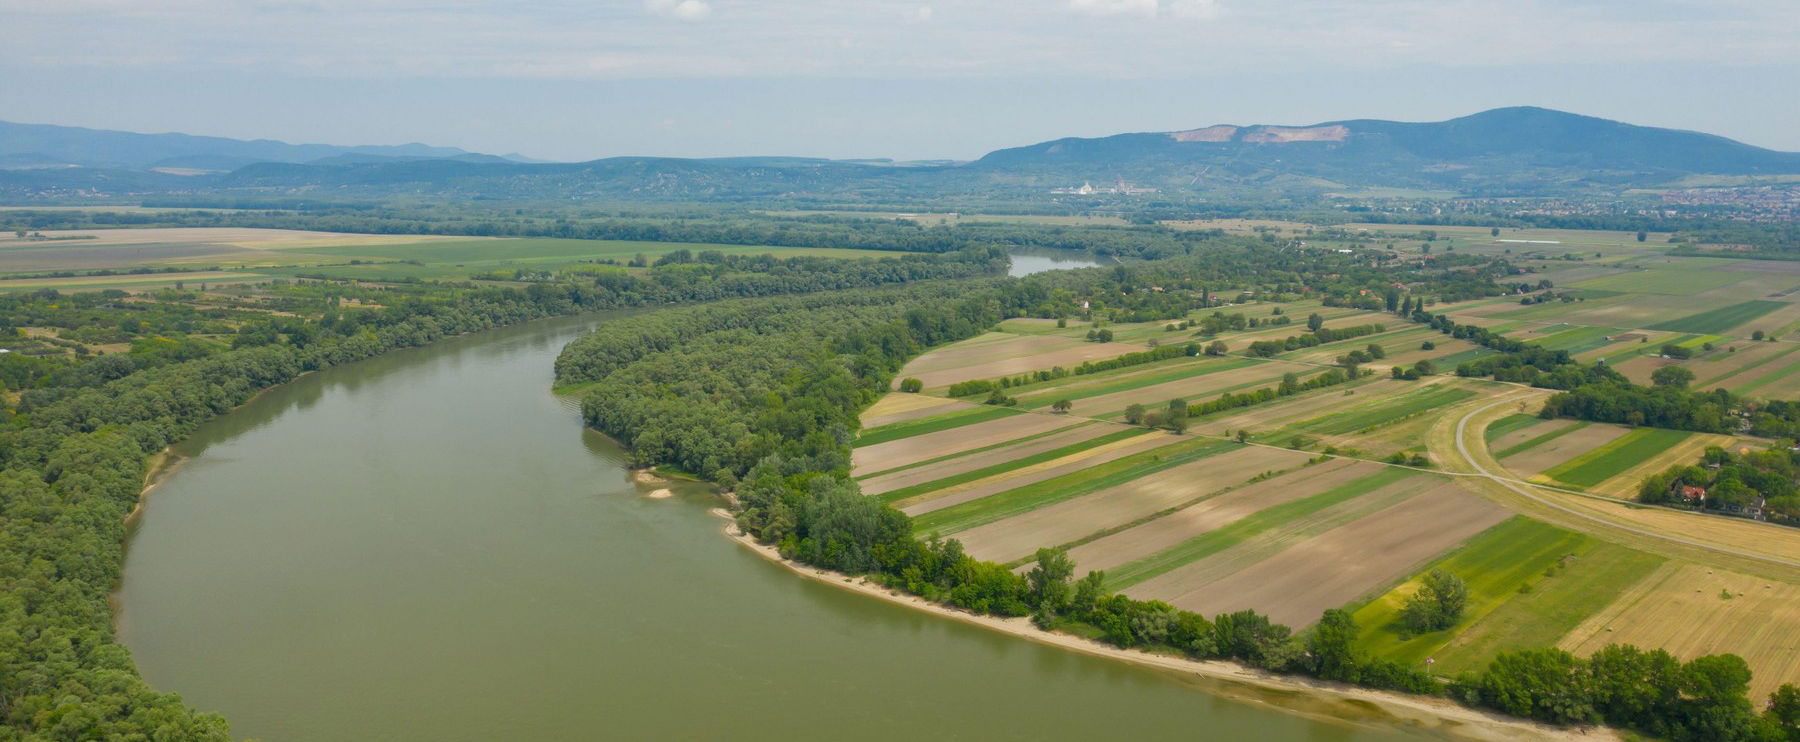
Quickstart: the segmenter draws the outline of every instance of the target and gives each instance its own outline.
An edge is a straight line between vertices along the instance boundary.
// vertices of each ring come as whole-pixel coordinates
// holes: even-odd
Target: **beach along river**
[[[151,684],[231,720],[235,734],[275,742],[675,739],[862,740],[1231,739],[1369,742],[1415,738],[1396,729],[1309,718],[1222,694],[1176,676],[1022,641],[799,578],[723,537],[713,497],[697,490],[653,500],[629,480],[619,447],[582,427],[572,403],[550,396],[551,363],[564,344],[604,316],[547,321],[460,338],[306,376],[208,424],[177,450],[190,459],[150,493],[130,543],[120,602],[120,633]]]

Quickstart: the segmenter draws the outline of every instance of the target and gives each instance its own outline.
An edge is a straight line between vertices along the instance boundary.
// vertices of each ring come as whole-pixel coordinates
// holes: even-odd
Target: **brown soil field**
[[[1069,554],[1082,574],[1091,569],[1104,570],[1148,556],[1198,535],[1222,527],[1263,509],[1335,487],[1357,478],[1370,475],[1379,470],[1379,465],[1342,459],[1332,460],[1247,486],[1196,504],[1177,512],[1071,549]]]
[[[888,393],[861,414],[861,424],[864,429],[946,413],[975,406],[971,403],[920,394],[898,393]]]
[[[1180,438],[1160,433],[1152,433],[1102,445],[1060,458],[929,493],[895,503],[905,513],[913,516],[970,501],[1074,472],[1138,453],[1181,442]]]
[[[959,381],[994,378],[1061,366],[1073,367],[1084,361],[1105,359],[1148,349],[1143,346],[1121,343],[1094,343],[1079,339],[1046,335],[1019,335],[1003,334],[999,340],[989,340],[992,333],[920,357],[903,368],[897,376],[919,378],[926,388],[942,387]]]
[[[1728,551],[1763,555],[1792,562],[1800,562],[1800,529],[1739,518],[1706,515],[1660,508],[1636,506],[1611,500],[1565,494],[1539,488],[1537,492],[1560,505],[1610,521],[1653,532],[1669,534],[1681,539],[1708,544]],[[1793,568],[1766,564],[1769,570],[1789,570]]]
[[[1263,472],[1292,469],[1303,465],[1309,456],[1298,452],[1260,447],[1247,447],[1173,468],[1114,487],[964,531],[958,537],[972,556],[1006,563],[1032,554],[1037,548],[1064,544],[1105,529],[1121,526],[1243,482]]]
[[[1511,512],[1470,493],[1448,481],[1423,494],[1296,545],[1274,556],[1207,586],[1201,596],[1188,600],[1206,615],[1253,608],[1274,620],[1296,628],[1313,624],[1326,609],[1340,607],[1364,595],[1383,588],[1478,533],[1510,517]]]
[[[1262,383],[1267,386],[1277,385],[1284,374],[1290,372],[1309,374],[1317,370],[1311,367],[1276,361],[1271,361],[1233,370],[1223,371],[1105,395],[1073,400],[1072,414],[1087,416],[1103,416],[1120,412],[1135,402],[1154,410],[1163,409],[1171,399],[1181,398],[1193,403],[1217,397],[1221,390],[1245,384]]]
[[[1379,359],[1368,366],[1373,369],[1388,368],[1399,366],[1409,367],[1421,360],[1432,360],[1435,365],[1439,365],[1439,373],[1452,371],[1452,368],[1442,368],[1437,359],[1475,349],[1477,346],[1462,340],[1458,340],[1439,334],[1438,338],[1423,338],[1413,337],[1391,343],[1384,343],[1383,347],[1387,354],[1387,358]],[[1420,343],[1428,339],[1436,346],[1433,350],[1420,350]]]
[[[1648,355],[1631,359],[1614,365],[1613,369],[1624,375],[1632,381],[1642,385],[1649,385],[1651,381],[1651,376],[1657,368],[1670,365],[1681,365],[1679,361],[1663,359],[1655,355]]]
[[[866,479],[860,483],[864,494],[879,494],[952,476],[1067,446],[1115,431],[1118,427],[1097,423],[1082,424],[1079,420],[1072,420],[1070,429],[1014,444],[988,450],[978,454],[968,455]]]
[[[1197,422],[1193,429],[1203,432],[1218,433],[1248,429],[1254,433],[1271,430],[1296,421],[1320,416],[1336,409],[1414,388],[1418,382],[1406,382],[1387,379],[1365,384],[1346,390],[1336,387],[1320,390],[1286,400],[1263,404],[1228,413],[1223,417]],[[1344,391],[1353,391],[1349,396]]]
[[[1070,425],[1067,417],[1026,413],[1015,415],[855,449],[852,454],[853,473],[882,471],[964,450],[984,447]]]
[[[1629,429],[1622,426],[1596,423],[1577,431],[1571,432],[1504,459],[1500,463],[1521,479],[1528,478],[1601,446],[1627,433]]]
[[[1612,643],[1629,643],[1644,647],[1660,647],[1686,660],[1705,654],[1730,653],[1743,657],[1753,670],[1752,701],[1762,699],[1782,683],[1800,682],[1800,586],[1691,564],[1669,562],[1622,594],[1614,603],[1591,617],[1559,642],[1561,648],[1583,656]],[[1721,595],[1727,590],[1734,596],[1728,600]]]
[[[1157,599],[1211,616],[1221,600],[1235,600],[1214,590],[1211,586],[1239,572],[1271,559],[1301,543],[1395,506],[1444,483],[1439,477],[1421,475],[1409,477],[1376,490],[1298,517],[1220,551],[1129,587],[1124,592],[1138,599]]]
[[[1334,343],[1329,348],[1321,346],[1294,351],[1286,358],[1298,362],[1328,365],[1336,363],[1336,358],[1351,351],[1364,349],[1370,344],[1379,344],[1386,350],[1390,348],[1397,350],[1416,350],[1422,341],[1445,337],[1440,333],[1427,327],[1397,320],[1384,322],[1387,332],[1353,339],[1341,345]],[[1387,363],[1384,359],[1371,365],[1383,365]]]
[[[1505,434],[1488,443],[1488,450],[1495,452],[1500,452],[1540,436],[1575,425],[1577,420],[1559,418],[1551,420],[1541,420],[1524,428]]]
[[[1726,342],[1728,346],[1737,348],[1736,352],[1716,353],[1701,361],[1691,362],[1689,368],[1695,372],[1697,377],[1696,388],[1706,388],[1728,387],[1746,383],[1778,371],[1800,357],[1789,357],[1799,346],[1783,343],[1759,343],[1751,341]]]

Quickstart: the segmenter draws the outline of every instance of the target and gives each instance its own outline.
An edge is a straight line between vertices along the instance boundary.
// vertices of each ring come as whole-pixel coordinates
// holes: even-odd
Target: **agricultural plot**
[[[1516,454],[1565,434],[1578,427],[1585,427],[1588,423],[1567,419],[1543,420],[1535,415],[1520,414],[1504,418],[1502,422],[1519,418],[1535,422],[1526,426],[1495,431],[1498,423],[1489,427],[1488,447],[1497,458]]]
[[[1010,393],[1018,399],[1021,407],[1031,409],[1049,406],[1062,399],[1076,400],[1141,389],[1200,376],[1249,367],[1267,362],[1241,358],[1216,359],[1203,357],[1199,359],[1182,357],[1176,359],[1079,377],[1071,377],[1014,388]]]
[[[1784,343],[1761,343],[1744,341],[1728,344],[1727,352],[1711,354],[1704,358],[1688,362],[1688,367],[1695,372],[1697,379],[1693,386],[1700,389],[1727,388],[1752,382],[1793,362],[1790,354],[1800,346]]]
[[[1297,452],[1259,447],[1247,447],[1204,458],[1079,497],[958,533],[970,555],[1005,563],[1026,557],[1040,547],[1062,545],[1105,530],[1125,525],[1187,504],[1196,499],[1242,483],[1259,474],[1297,468],[1307,463],[1308,455]]]
[[[1666,268],[1658,267],[1614,275],[1581,282],[1573,287],[1580,288],[1677,296],[1689,296],[1731,285],[1745,279],[1744,275],[1727,271],[1715,270],[1707,267],[1679,268],[1674,267]],[[1715,261],[1720,265],[1729,261]]]
[[[1725,386],[1735,393],[1769,399],[1795,400],[1800,397],[1800,361],[1789,362],[1789,357],[1784,357],[1780,361],[1768,364],[1754,371],[1734,379]]]
[[[1328,412],[1371,399],[1378,399],[1412,388],[1417,384],[1387,379],[1360,381],[1285,398],[1270,403],[1232,410],[1192,421],[1192,429],[1211,434],[1223,434],[1227,431],[1247,430],[1255,433],[1273,430],[1298,420],[1315,418]]]
[[[885,498],[909,515],[917,517],[943,510],[953,510],[957,512],[927,519],[939,527],[960,517],[957,513],[981,513],[998,503],[1012,499],[1029,498],[1068,484],[1087,481],[1084,477],[1095,471],[1118,472],[1146,466],[1145,472],[1159,470],[1164,453],[1180,455],[1187,448],[1163,434],[1146,433],[1135,437],[1114,440],[1027,465],[1005,469],[994,474],[944,487],[925,491],[902,498],[891,496]],[[1008,496],[983,505],[962,507],[1001,493]],[[954,525],[965,528],[979,523],[972,521]],[[1022,494],[1016,490],[1030,490]]]
[[[1543,477],[1580,488],[1584,488],[1599,484],[1683,442],[1693,435],[1689,432],[1654,428],[1639,428],[1542,472]]]
[[[863,444],[854,449],[852,456],[853,473],[884,471],[948,453],[1002,442],[1066,426],[1069,422],[1059,417],[1021,413],[1004,408],[988,408],[900,424],[905,427],[886,431],[895,436],[891,441],[881,437],[881,442]],[[877,439],[884,431],[867,431],[859,442]],[[943,420],[941,429],[933,424]],[[991,413],[999,416],[983,418]]]
[[[1663,648],[1684,659],[1704,654],[1729,652],[1745,658],[1754,673],[1751,697],[1763,697],[1783,682],[1800,682],[1800,637],[1792,628],[1800,617],[1800,585],[1671,561],[1640,581],[1563,638],[1558,646],[1583,655],[1616,642]]]
[[[1349,408],[1291,425],[1296,430],[1322,435],[1343,435],[1372,428],[1474,397],[1475,391],[1446,383],[1421,386],[1400,394],[1376,398]]]
[[[968,408],[970,403],[916,394],[888,393],[863,412],[860,418],[861,427],[866,430],[921,418],[935,416]]]
[[[1009,464],[1024,466],[1043,460],[1035,457],[1049,455],[1069,447],[1093,442],[1097,439],[1132,431],[1118,427],[1073,420],[1071,426],[990,446],[954,452],[943,457],[925,460],[891,470],[872,472],[858,479],[862,490],[867,495],[881,495]],[[951,486],[947,482],[937,487]]]
[[[1755,320],[1787,305],[1783,302],[1752,300],[1715,309],[1652,325],[1644,329],[1706,334],[1720,334]]]
[[[940,388],[959,381],[996,378],[1061,366],[1069,369],[1085,361],[1113,358],[1127,353],[1145,351],[1147,347],[1121,343],[1096,343],[1074,338],[1049,335],[1023,335],[1008,333],[987,333],[916,358],[901,369],[898,378],[919,378],[926,388]]]
[[[1562,434],[1515,452],[1500,451],[1497,455],[1501,464],[1511,471],[1528,478],[1600,447],[1626,434],[1628,430],[1620,426],[1601,424],[1590,424],[1575,427]]]
[[[1073,399],[1072,413],[1083,416],[1108,418],[1121,416],[1130,404],[1142,404],[1151,409],[1160,409],[1173,399],[1184,399],[1191,403],[1213,398],[1224,392],[1277,385],[1285,373],[1308,375],[1317,374],[1317,368],[1297,364],[1272,361],[1253,363],[1247,366],[1229,367],[1214,373],[1199,374],[1160,384],[1090,397]]]
[[[1111,570],[1119,565],[1145,558],[1207,532],[1226,526],[1264,509],[1317,493],[1381,471],[1380,465],[1341,459],[1332,460],[1243,486],[1224,494],[1209,498],[1178,511],[1088,542],[1072,548],[1069,554],[1082,572],[1089,570]]]

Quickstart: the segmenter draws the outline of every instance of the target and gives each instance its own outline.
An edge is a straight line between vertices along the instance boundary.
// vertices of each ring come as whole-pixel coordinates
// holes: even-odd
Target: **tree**
[[[1057,328],[1066,328],[1068,323],[1067,317],[1059,317],[1057,320]]]
[[[1755,721],[1748,698],[1748,689],[1752,674],[1744,660],[1733,654],[1700,656],[1683,665],[1681,672],[1680,687],[1686,707],[1680,717],[1685,728],[1683,736],[1690,739],[1719,740],[1749,739]]]
[[[1070,609],[1071,614],[1078,617],[1086,617],[1094,611],[1100,598],[1105,596],[1104,585],[1104,571],[1091,571],[1075,583]]]
[[[1166,406],[1166,417],[1172,419],[1178,417],[1185,418],[1188,414],[1188,406],[1184,399],[1178,398],[1170,400]]]
[[[1756,341],[1761,341],[1765,338],[1765,334],[1763,330],[1755,330],[1752,334],[1752,339]]]
[[[1250,437],[1249,431],[1241,429],[1236,432],[1236,440],[1240,443],[1247,443]]]
[[[1205,352],[1209,356],[1222,356],[1228,354],[1228,346],[1222,341],[1214,341],[1207,346]]]
[[[1765,718],[1778,734],[1776,738],[1790,742],[1800,742],[1800,689],[1792,684],[1784,684],[1770,696],[1768,707],[1765,712]]]
[[[1319,678],[1344,682],[1356,682],[1360,663],[1354,652],[1354,642],[1358,633],[1357,626],[1352,616],[1347,610],[1327,609],[1307,639],[1307,649],[1312,673]]]
[[[1401,614],[1402,622],[1409,630],[1418,633],[1447,629],[1456,623],[1466,606],[1468,595],[1466,584],[1456,576],[1440,569],[1434,569],[1425,575],[1421,588],[1405,602]]]
[[[1421,343],[1420,349],[1428,351],[1435,350],[1436,346],[1432,341],[1425,341]]]
[[[900,391],[908,393],[917,393],[922,391],[922,380],[909,377],[902,380],[900,387]]]
[[[1498,237],[1500,234],[1500,228],[1496,226],[1491,228],[1490,233],[1491,237]]]
[[[1647,241],[1647,232],[1639,230],[1636,234],[1636,241],[1641,243]]]
[[[1496,657],[1476,680],[1472,690],[1481,704],[1510,714],[1560,724],[1599,722],[1599,716],[1592,704],[1591,683],[1580,658],[1560,649],[1546,648],[1503,653]]]
[[[1324,325],[1324,319],[1319,313],[1314,313],[1309,315],[1307,322],[1308,331],[1316,332]]]
[[[1372,343],[1367,346],[1366,351],[1371,359],[1381,359],[1385,358],[1385,350],[1378,344]]]
[[[1059,399],[1052,404],[1053,411],[1060,413],[1068,413],[1072,407],[1072,401],[1068,399]]]
[[[1102,329],[1097,331],[1095,338],[1099,343],[1109,343],[1113,341],[1114,335],[1110,329]]]
[[[1654,370],[1651,375],[1654,386],[1681,389],[1686,388],[1696,377],[1692,371],[1682,366],[1672,365],[1660,367]]]
[[[1144,405],[1135,403],[1128,406],[1125,411],[1125,419],[1129,424],[1136,425],[1143,421],[1146,413],[1146,409]]]
[[[1040,610],[1056,613],[1065,611],[1071,603],[1072,593],[1069,580],[1074,574],[1075,566],[1064,548],[1039,548],[1035,556],[1035,566],[1025,574],[1031,603]]]
[[[1188,418],[1184,416],[1170,417],[1165,424],[1174,432],[1178,434],[1184,434],[1190,425]]]

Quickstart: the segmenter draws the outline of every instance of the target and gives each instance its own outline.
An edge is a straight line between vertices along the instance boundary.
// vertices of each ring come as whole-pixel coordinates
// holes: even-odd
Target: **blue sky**
[[[693,156],[784,154],[838,157],[969,158],[995,148],[1063,136],[1188,128],[1215,123],[1304,123],[1357,117],[1434,120],[1504,105],[1542,105],[1639,123],[1703,130],[1770,147],[1800,151],[1800,43],[1800,3],[1792,0],[1512,0],[1013,0],[619,0],[615,2],[434,0],[0,0],[9,30],[0,54],[0,120],[355,144],[417,141],[570,161],[622,154]]]

